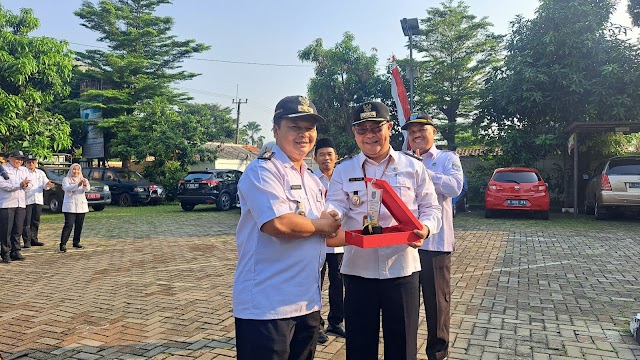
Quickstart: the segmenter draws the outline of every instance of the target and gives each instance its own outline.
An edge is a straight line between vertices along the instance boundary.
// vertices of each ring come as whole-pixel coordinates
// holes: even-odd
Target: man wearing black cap
[[[319,179],[308,171],[304,159],[316,143],[316,124],[325,122],[312,103],[304,96],[287,96],[276,105],[273,130],[276,144],[271,150],[249,164],[239,182],[238,191],[242,211],[236,234],[238,259],[233,288],[233,310],[235,321],[237,356],[238,360],[313,359],[318,336],[321,303],[320,270],[325,260],[325,236],[335,235],[341,225],[337,214],[324,211],[324,189]]]
[[[12,151],[9,155],[9,163],[4,167],[9,176],[9,179],[0,178],[0,245],[1,249],[0,254],[3,263],[8,263],[12,260],[24,260],[24,258],[20,253],[20,241],[24,224],[26,203],[25,190],[31,188],[31,183],[28,177],[27,169],[22,166],[25,155],[20,151]]]
[[[463,185],[463,172],[458,155],[451,151],[442,151],[436,148],[434,143],[437,132],[434,121],[425,113],[421,112],[411,115],[409,120],[403,125],[402,130],[407,130],[409,145],[416,155],[421,156],[438,195],[438,201],[442,208],[442,227],[440,231],[425,241],[419,250],[421,266],[420,278],[428,332],[427,339],[426,352],[428,359],[445,359],[448,354],[450,318],[450,294],[451,254],[455,249],[453,222],[452,199],[461,192]]]
[[[341,337],[345,337],[345,331],[342,323],[344,319],[344,308],[343,297],[344,295],[342,278],[340,272],[340,264],[341,266],[344,251],[344,247],[333,247],[327,246],[326,251],[326,260],[322,268],[321,275],[321,289],[328,268],[329,286],[328,294],[329,296],[329,304],[328,325],[326,332],[334,334]],[[330,138],[322,138],[317,141],[314,153],[314,160],[320,167],[314,173],[320,180],[327,190],[337,161],[337,155],[334,143]],[[324,328],[324,321],[321,317],[320,331],[318,342],[323,343],[329,340]]]
[[[379,326],[381,313],[384,341],[384,359],[417,359],[417,336],[419,320],[419,279],[420,263],[417,248],[422,244],[422,240],[412,244],[372,248],[346,247],[341,270],[345,287],[345,295],[346,355],[347,359],[378,359]],[[327,209],[337,211],[341,217],[343,230],[363,230],[363,219],[368,218],[368,208],[380,205],[378,197],[368,196],[368,189],[364,179],[368,177],[387,181],[401,199],[423,225],[422,229],[418,229],[413,232],[423,239],[438,231],[441,225],[440,210],[434,188],[422,163],[411,155],[395,151],[390,145],[391,130],[393,125],[390,121],[388,108],[380,102],[368,102],[357,106],[353,113],[352,126],[356,142],[362,153],[338,164],[332,176],[327,197]],[[397,224],[388,210],[382,206],[377,219],[380,226],[387,227]]]
[[[45,244],[38,240],[38,233],[41,213],[44,202],[43,191],[53,187],[54,183],[49,180],[44,172],[38,168],[38,161],[36,157],[32,155],[27,155],[24,161],[27,172],[32,185],[30,189],[27,189],[25,193],[26,197],[26,214],[22,236],[24,244],[24,248],[28,248],[32,246],[42,246]]]

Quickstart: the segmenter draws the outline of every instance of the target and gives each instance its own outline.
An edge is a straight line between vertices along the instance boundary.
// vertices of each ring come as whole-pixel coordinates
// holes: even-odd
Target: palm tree
[[[254,136],[262,130],[260,124],[256,123],[258,122],[250,121],[252,122],[249,122],[245,125],[243,127],[246,131],[251,142],[251,146],[255,146],[257,141],[257,138]]]

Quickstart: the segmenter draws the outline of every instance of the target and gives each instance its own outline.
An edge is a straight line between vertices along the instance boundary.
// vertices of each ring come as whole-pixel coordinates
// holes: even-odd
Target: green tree
[[[424,59],[418,63],[419,74],[415,84],[416,106],[432,113],[434,108],[446,115],[446,126],[439,126],[440,133],[450,148],[456,147],[456,127],[459,117],[470,119],[476,111],[485,79],[493,66],[500,62],[499,46],[502,37],[492,33],[489,28],[493,26],[486,17],[479,19],[469,12],[469,6],[461,1],[454,5],[452,0],[447,0],[438,6],[427,9],[427,17],[420,20],[421,24],[420,36],[417,35],[416,50]]]
[[[258,139],[257,139],[256,135],[262,130],[260,124],[256,123],[258,122],[251,121],[244,125],[243,127],[247,133],[248,135],[248,139],[249,139],[252,146],[256,145]]]
[[[633,26],[638,27],[640,27],[640,0],[628,0],[627,11],[631,18]]]
[[[311,62],[315,64],[314,75],[310,80],[308,87],[308,95],[316,106],[319,114],[327,119],[327,124],[318,126],[319,136],[332,138],[336,145],[338,154],[342,156],[354,153],[357,149],[351,130],[351,108],[360,103],[376,99],[390,98],[388,81],[376,72],[378,59],[376,54],[368,55],[354,44],[355,38],[353,34],[345,32],[341,41],[331,48],[324,49],[322,39],[319,38],[298,53],[299,60],[306,62]]]
[[[505,66],[496,69],[488,80],[483,99],[481,116],[477,118],[477,123],[482,123],[486,134],[503,148],[506,163],[531,165],[535,161],[564,148],[566,139],[562,131],[568,124],[578,121],[618,121],[637,120],[640,116],[640,104],[636,101],[640,96],[640,53],[636,46],[619,38],[609,31],[609,19],[614,9],[614,1],[596,0],[543,0],[534,19],[528,20],[518,16],[512,24],[512,31],[506,46]]]
[[[47,157],[54,151],[69,149],[71,145],[69,125],[62,116],[49,112],[51,103],[56,99],[65,97],[70,91],[69,83],[71,76],[73,58],[66,42],[46,37],[32,37],[28,34],[39,28],[39,20],[35,17],[31,9],[22,8],[19,15],[4,9],[0,4],[0,153],[15,149],[21,149],[41,157]]]
[[[138,124],[142,107],[158,98],[172,106],[183,103],[190,98],[185,94],[170,88],[175,82],[188,80],[198,75],[181,69],[180,63],[186,58],[210,48],[192,39],[180,40],[170,33],[174,23],[173,18],[154,15],[157,7],[164,4],[171,4],[171,0],[99,0],[97,6],[85,0],[75,14],[83,21],[81,25],[100,34],[98,41],[105,43],[109,50],[92,49],[76,55],[88,66],[84,76],[89,79],[98,79],[103,87],[84,92],[79,103],[83,106],[102,109],[104,120],[98,125],[103,129],[108,156],[120,157],[126,165],[137,150],[136,146],[144,141],[148,134],[137,131],[144,128]]]

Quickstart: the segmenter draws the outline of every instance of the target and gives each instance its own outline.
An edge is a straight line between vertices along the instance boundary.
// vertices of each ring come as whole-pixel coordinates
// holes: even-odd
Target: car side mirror
[[[582,177],[583,180],[589,180],[590,178],[588,174],[583,174]]]

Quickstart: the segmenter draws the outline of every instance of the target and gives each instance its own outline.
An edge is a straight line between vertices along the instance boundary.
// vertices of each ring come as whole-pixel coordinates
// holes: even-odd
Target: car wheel
[[[545,220],[549,220],[549,211],[541,211],[539,214],[540,219]]]
[[[595,210],[594,207],[589,205],[587,201],[585,201],[584,206],[584,210],[586,215],[593,215],[595,214]]]
[[[231,197],[228,193],[224,192],[219,195],[216,205],[217,209],[221,211],[226,211],[230,209],[232,203],[231,198]]]
[[[52,196],[50,199],[49,204],[49,208],[51,212],[56,213],[60,213],[62,210],[62,203],[59,198],[58,196]]]
[[[105,205],[93,205],[92,207],[94,211],[101,211],[105,209]]]
[[[456,207],[457,203],[456,205],[452,206],[452,214],[455,219],[457,212],[457,205]]]
[[[468,211],[468,204],[466,195],[461,198],[458,201],[455,205],[455,207],[457,211],[466,212]]]
[[[194,209],[195,205],[196,204],[186,203],[181,203],[181,208],[185,211],[192,211]]]
[[[491,210],[485,210],[484,216],[486,217],[484,218],[491,218],[495,217],[495,212]]]
[[[122,207],[126,207],[131,206],[131,198],[129,194],[125,193],[121,194],[118,200],[118,205]]]
[[[595,203],[594,210],[595,219],[600,220],[604,220],[608,218],[607,214],[600,205],[596,199]]]

